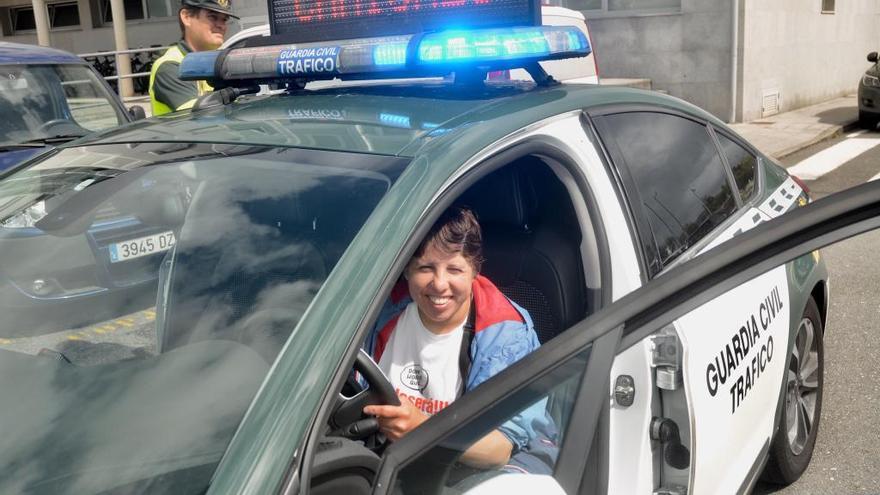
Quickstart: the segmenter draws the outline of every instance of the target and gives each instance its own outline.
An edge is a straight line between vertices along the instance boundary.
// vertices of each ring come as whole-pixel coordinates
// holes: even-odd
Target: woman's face
[[[472,290],[472,283],[477,274],[473,266],[461,253],[448,254],[429,244],[420,257],[414,257],[407,266],[406,275],[410,294],[417,305],[422,323],[431,331],[439,334],[453,330],[465,321],[469,313]]]

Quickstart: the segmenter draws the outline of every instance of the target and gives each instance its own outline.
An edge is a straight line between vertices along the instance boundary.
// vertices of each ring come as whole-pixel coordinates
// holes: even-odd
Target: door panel
[[[481,491],[510,481],[495,478],[526,473],[531,479],[527,482],[549,487],[559,486],[568,493],[575,493],[583,484],[596,485],[597,479],[583,480],[584,472],[597,472],[586,465],[597,460],[589,455],[603,402],[595,399],[605,395],[608,375],[621,332],[620,327],[603,332],[588,331],[581,323],[482,385],[389,448],[384,456],[374,493],[432,493]],[[549,417],[551,421],[529,421],[533,430],[529,447],[515,454],[506,466],[494,469],[476,468],[461,461],[461,455],[475,443],[491,432],[509,427],[510,423],[523,424],[521,419]]]
[[[691,424],[691,493],[732,492],[739,487],[772,434],[775,409],[785,367],[790,332],[789,297],[785,266],[781,266],[731,290],[678,319],[674,324],[683,349],[682,363]]]
[[[655,404],[653,370],[650,365],[651,359],[651,343],[647,338],[616,356],[611,372],[610,393],[613,397],[617,377],[626,376],[630,377],[635,391],[632,404],[628,406],[622,405],[616,401],[612,403],[609,414],[609,436],[614,440],[609,443],[609,486],[614,488],[609,493],[647,494],[653,492],[655,485],[655,462],[651,439],[647,433],[651,420],[657,413],[652,410],[652,405]]]

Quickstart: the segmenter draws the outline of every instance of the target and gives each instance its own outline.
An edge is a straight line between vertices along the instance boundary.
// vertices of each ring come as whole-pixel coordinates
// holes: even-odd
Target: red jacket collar
[[[515,321],[525,323],[523,317],[500,290],[488,278],[479,274],[475,279],[472,286],[476,317],[475,326],[475,333],[493,325],[505,321]],[[392,304],[399,304],[409,297],[409,291],[405,280],[400,280],[393,288],[390,297]]]

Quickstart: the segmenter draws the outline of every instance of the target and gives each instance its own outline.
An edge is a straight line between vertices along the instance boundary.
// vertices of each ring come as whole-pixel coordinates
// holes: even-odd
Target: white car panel
[[[609,493],[650,494],[654,491],[656,474],[652,444],[648,434],[650,422],[654,414],[652,408],[654,382],[652,370],[650,366],[651,358],[650,344],[646,339],[617,356],[611,369],[609,394],[612,398],[609,416],[609,468]],[[619,406],[613,399],[616,376],[627,375],[633,377],[635,392],[633,405],[627,407]]]
[[[785,266],[781,266],[718,297],[679,319],[676,326],[683,352],[684,381],[694,430],[691,435],[691,480],[690,493],[733,493],[739,489],[761,452],[772,436],[778,395],[784,377],[790,329],[789,292]]]

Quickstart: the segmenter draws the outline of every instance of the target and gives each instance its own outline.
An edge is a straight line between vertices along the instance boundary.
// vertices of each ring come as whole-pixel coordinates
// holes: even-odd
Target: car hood
[[[183,111],[164,115],[93,135],[75,144],[150,142],[203,142],[294,147],[392,155],[399,154],[412,143],[430,139],[449,131],[444,125],[451,121],[468,121],[466,116],[482,108],[497,105],[499,101],[514,100],[532,85],[514,86],[473,93],[461,92],[442,84],[380,87],[333,88],[287,95],[278,95],[244,98],[226,106],[215,106],[191,112]]]
[[[124,362],[93,366],[77,366],[51,356],[33,356],[0,349],[0,394],[4,399],[4,407],[0,409],[0,423],[11,426],[0,440],[0,464],[9,468],[0,477],[0,493],[94,493],[123,488],[125,492],[180,491],[188,483],[204,488],[268,367],[254,351],[242,345],[226,341],[208,341],[194,344],[135,363]],[[191,442],[193,429],[201,430],[200,442]]]
[[[50,148],[49,146],[45,147],[24,148],[6,151],[0,151],[0,172],[20,163]]]

